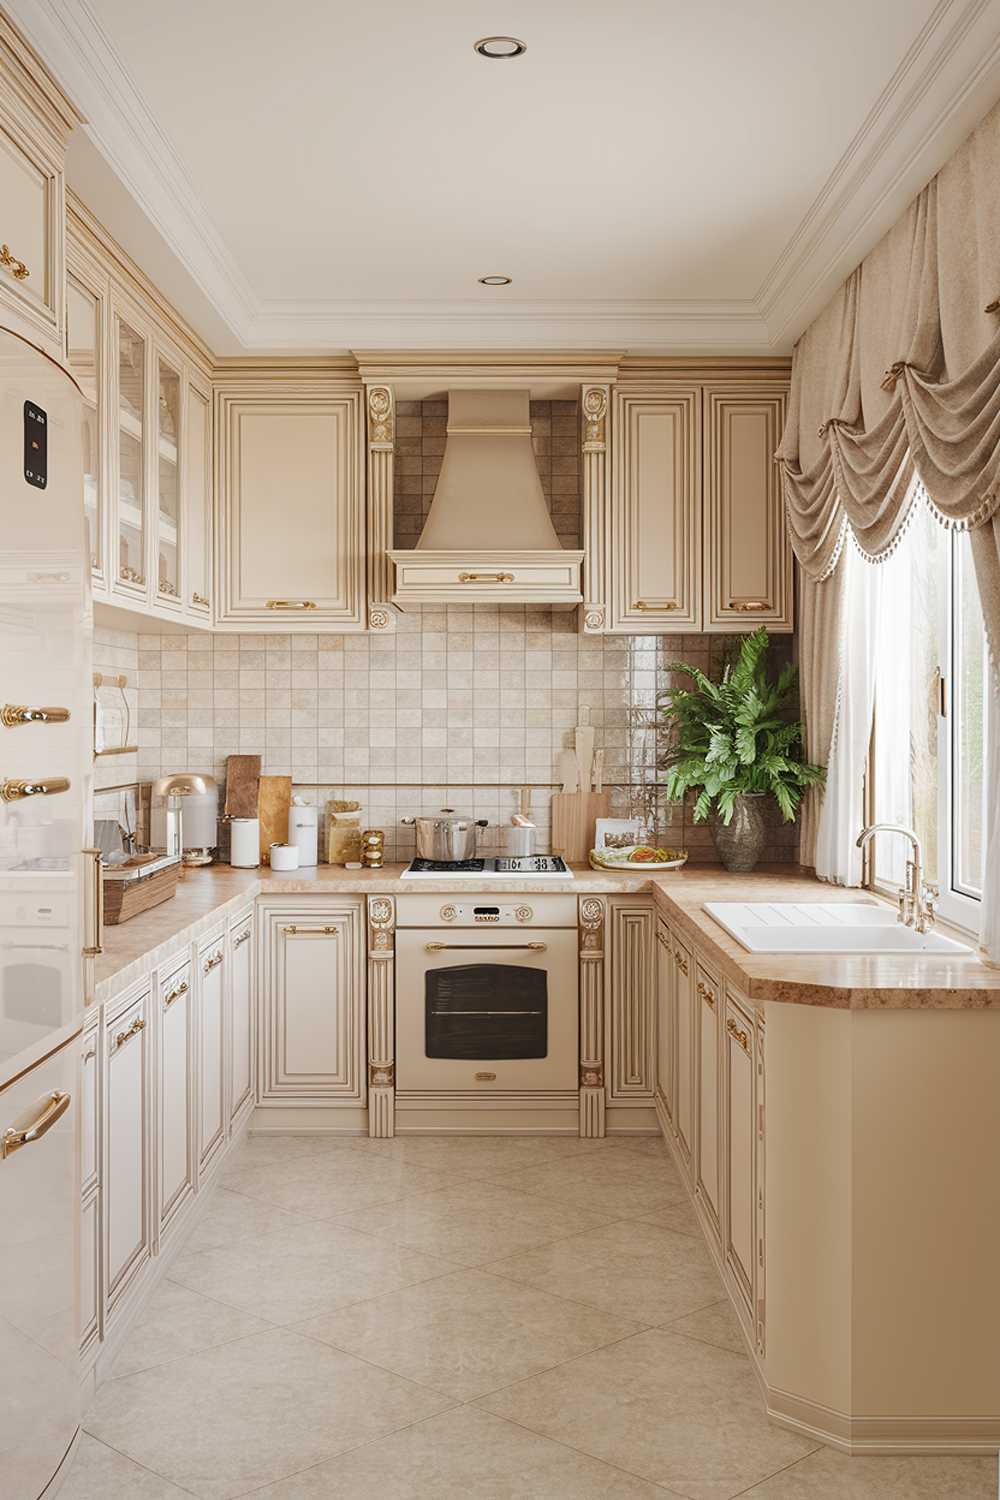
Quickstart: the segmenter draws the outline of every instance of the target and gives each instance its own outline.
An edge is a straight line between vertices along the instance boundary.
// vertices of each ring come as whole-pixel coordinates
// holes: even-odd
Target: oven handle
[[[531,942],[524,944],[497,944],[493,945],[465,944],[459,944],[439,942],[429,942],[424,944],[425,952],[435,952],[447,950],[484,952],[501,951],[530,951],[537,952],[546,951],[548,945],[543,942]]]

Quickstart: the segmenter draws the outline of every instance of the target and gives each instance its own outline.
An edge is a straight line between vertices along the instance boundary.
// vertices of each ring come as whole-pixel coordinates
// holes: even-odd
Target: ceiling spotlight
[[[506,286],[512,284],[512,277],[504,275],[489,275],[478,278],[479,284],[486,286]]]
[[[526,44],[521,40],[508,36],[491,36],[480,39],[474,45],[474,50],[484,57],[494,59],[502,59],[518,57],[526,53]]]

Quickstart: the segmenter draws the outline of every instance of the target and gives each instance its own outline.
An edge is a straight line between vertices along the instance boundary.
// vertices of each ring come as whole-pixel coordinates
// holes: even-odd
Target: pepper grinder
[[[363,866],[370,869],[379,869],[383,867],[384,859],[384,834],[382,830],[370,829],[362,832],[361,839],[361,858]]]

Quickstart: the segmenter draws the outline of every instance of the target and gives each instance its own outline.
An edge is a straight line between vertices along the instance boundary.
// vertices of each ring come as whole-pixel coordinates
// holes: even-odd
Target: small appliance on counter
[[[292,797],[288,818],[288,842],[298,848],[298,862],[300,867],[312,867],[318,863],[318,810],[315,806],[307,804],[298,795]]]
[[[184,866],[202,866],[213,862],[218,844],[218,788],[214,777],[201,773],[179,773],[159,779],[153,783],[150,808],[151,830],[150,844],[153,848],[181,854]]]

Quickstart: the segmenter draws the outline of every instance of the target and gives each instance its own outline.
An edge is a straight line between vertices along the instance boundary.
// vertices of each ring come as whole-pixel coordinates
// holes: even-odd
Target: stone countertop
[[[749,999],[857,1009],[914,1008],[980,1009],[1000,1006],[1000,969],[983,965],[971,951],[968,957],[937,955],[765,955],[748,953],[701,909],[705,901],[857,901],[859,893],[820,883],[806,873],[766,866],[750,875],[732,875],[716,866],[691,866],[657,877],[643,870],[620,874],[575,867],[573,879],[477,879],[475,884],[446,879],[401,880],[404,865],[394,864],[379,870],[351,871],[327,865],[285,873],[216,865],[186,871],[173,898],[123,924],[105,928],[103,953],[94,961],[93,1001],[105,1001],[253,902],[258,895],[378,894],[455,894],[459,890],[495,893],[654,894],[658,908],[683,938],[699,946],[717,969]]]
[[[810,874],[771,867],[746,875],[729,874],[718,867],[689,866],[650,882],[659,909],[681,938],[699,947],[712,964],[750,1000],[794,1003],[843,1009],[1000,1009],[1000,968],[984,964],[971,949],[966,957],[932,953],[908,955],[766,954],[748,952],[702,909],[705,901],[848,902],[866,899],[868,893],[820,883]],[[947,934],[967,943],[966,935],[945,928]]]

